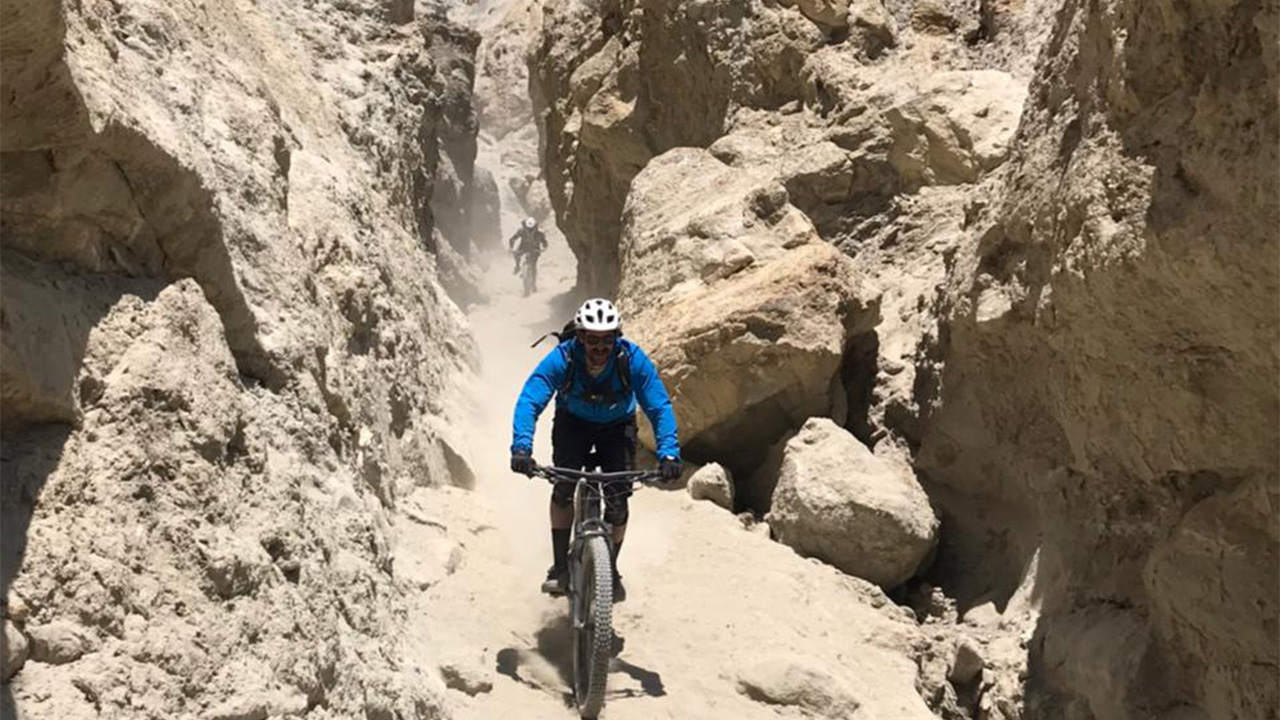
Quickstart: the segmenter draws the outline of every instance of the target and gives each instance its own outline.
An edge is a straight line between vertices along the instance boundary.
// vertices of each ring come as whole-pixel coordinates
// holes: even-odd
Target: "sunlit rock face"
[[[912,465],[943,523],[935,562],[922,571],[963,607],[990,608],[999,622],[973,621],[973,627],[1003,628],[1016,650],[972,711],[999,718],[1052,713],[1113,718],[1181,712],[1218,719],[1276,713],[1277,551],[1278,295],[1277,10],[1257,3],[1218,8],[1130,2],[696,2],[621,1],[598,3],[548,2],[530,69],[552,202],[579,261],[581,288],[619,295],[665,370],[697,460],[731,468],[741,502],[769,460],[765,451],[815,415],[834,419],[878,457]],[[738,333],[753,276],[776,279],[782,295],[797,302],[816,285],[783,270],[819,242],[848,256],[841,301],[820,313],[838,363],[786,356],[777,372],[764,371],[804,323],[785,313],[773,333]],[[826,377],[827,398],[773,392],[792,370],[810,390]],[[809,400],[762,403],[763,396]]]
[[[6,661],[0,713],[35,719],[125,714],[259,718],[323,710],[337,716],[440,717],[444,690],[437,679],[398,659],[404,609],[387,529],[389,513],[416,484],[448,484],[458,478],[458,443],[450,434],[450,389],[471,373],[474,352],[460,312],[437,281],[432,204],[442,152],[464,156],[469,87],[455,87],[440,73],[451,28],[437,13],[415,17],[412,4],[373,2],[311,7],[296,3],[77,3],[13,2],[0,9],[5,38],[2,67],[2,291],[3,513],[0,520]]]

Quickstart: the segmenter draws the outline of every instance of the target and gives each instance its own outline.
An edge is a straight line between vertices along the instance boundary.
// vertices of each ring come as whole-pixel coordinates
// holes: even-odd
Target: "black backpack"
[[[588,377],[584,383],[587,401],[598,403],[616,403],[631,393],[629,356],[624,347],[617,354],[617,369],[622,387],[620,393],[610,388],[604,388]],[[576,322],[571,320],[559,331],[551,331],[538,338],[530,347],[535,347],[548,337],[554,336],[559,344],[576,337]],[[558,393],[566,394],[572,387],[576,372],[576,358],[570,353],[565,379],[557,389]]]

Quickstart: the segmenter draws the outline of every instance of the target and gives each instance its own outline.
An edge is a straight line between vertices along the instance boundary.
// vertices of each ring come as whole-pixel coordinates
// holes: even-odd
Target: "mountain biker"
[[[638,402],[653,426],[662,477],[667,483],[680,477],[681,463],[676,420],[671,401],[653,363],[637,345],[621,337],[620,315],[608,299],[588,299],[577,311],[573,324],[574,336],[564,340],[541,361],[526,382],[515,406],[510,468],[515,472],[528,475],[533,468],[532,449],[536,420],[554,394],[556,401],[552,438],[554,466],[583,470],[594,444],[603,473],[634,469],[637,436],[636,407]],[[573,516],[573,485],[558,482],[553,488],[550,505],[553,562],[541,591],[553,595],[565,594],[568,583],[568,554]],[[629,514],[629,488],[617,497],[610,497],[605,518],[614,527],[613,594],[616,603],[626,598],[616,562],[625,536]]]
[[[549,246],[545,235],[538,227],[536,220],[531,217],[526,217],[508,242],[509,247],[512,251],[515,259],[513,274],[519,274],[522,258],[527,258],[535,270],[539,255]]]

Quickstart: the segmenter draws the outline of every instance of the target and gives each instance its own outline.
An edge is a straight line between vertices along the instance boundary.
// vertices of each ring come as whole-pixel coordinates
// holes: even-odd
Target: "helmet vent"
[[[620,327],[620,315],[612,303],[599,297],[585,301],[579,309],[575,317],[575,323],[578,329],[583,330],[602,332],[618,331]]]

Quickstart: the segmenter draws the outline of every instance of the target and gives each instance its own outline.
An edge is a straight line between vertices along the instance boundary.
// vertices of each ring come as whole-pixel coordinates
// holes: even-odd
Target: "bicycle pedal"
[[[614,656],[620,655],[623,651],[625,647],[625,637],[615,634],[613,639],[612,652]]]

